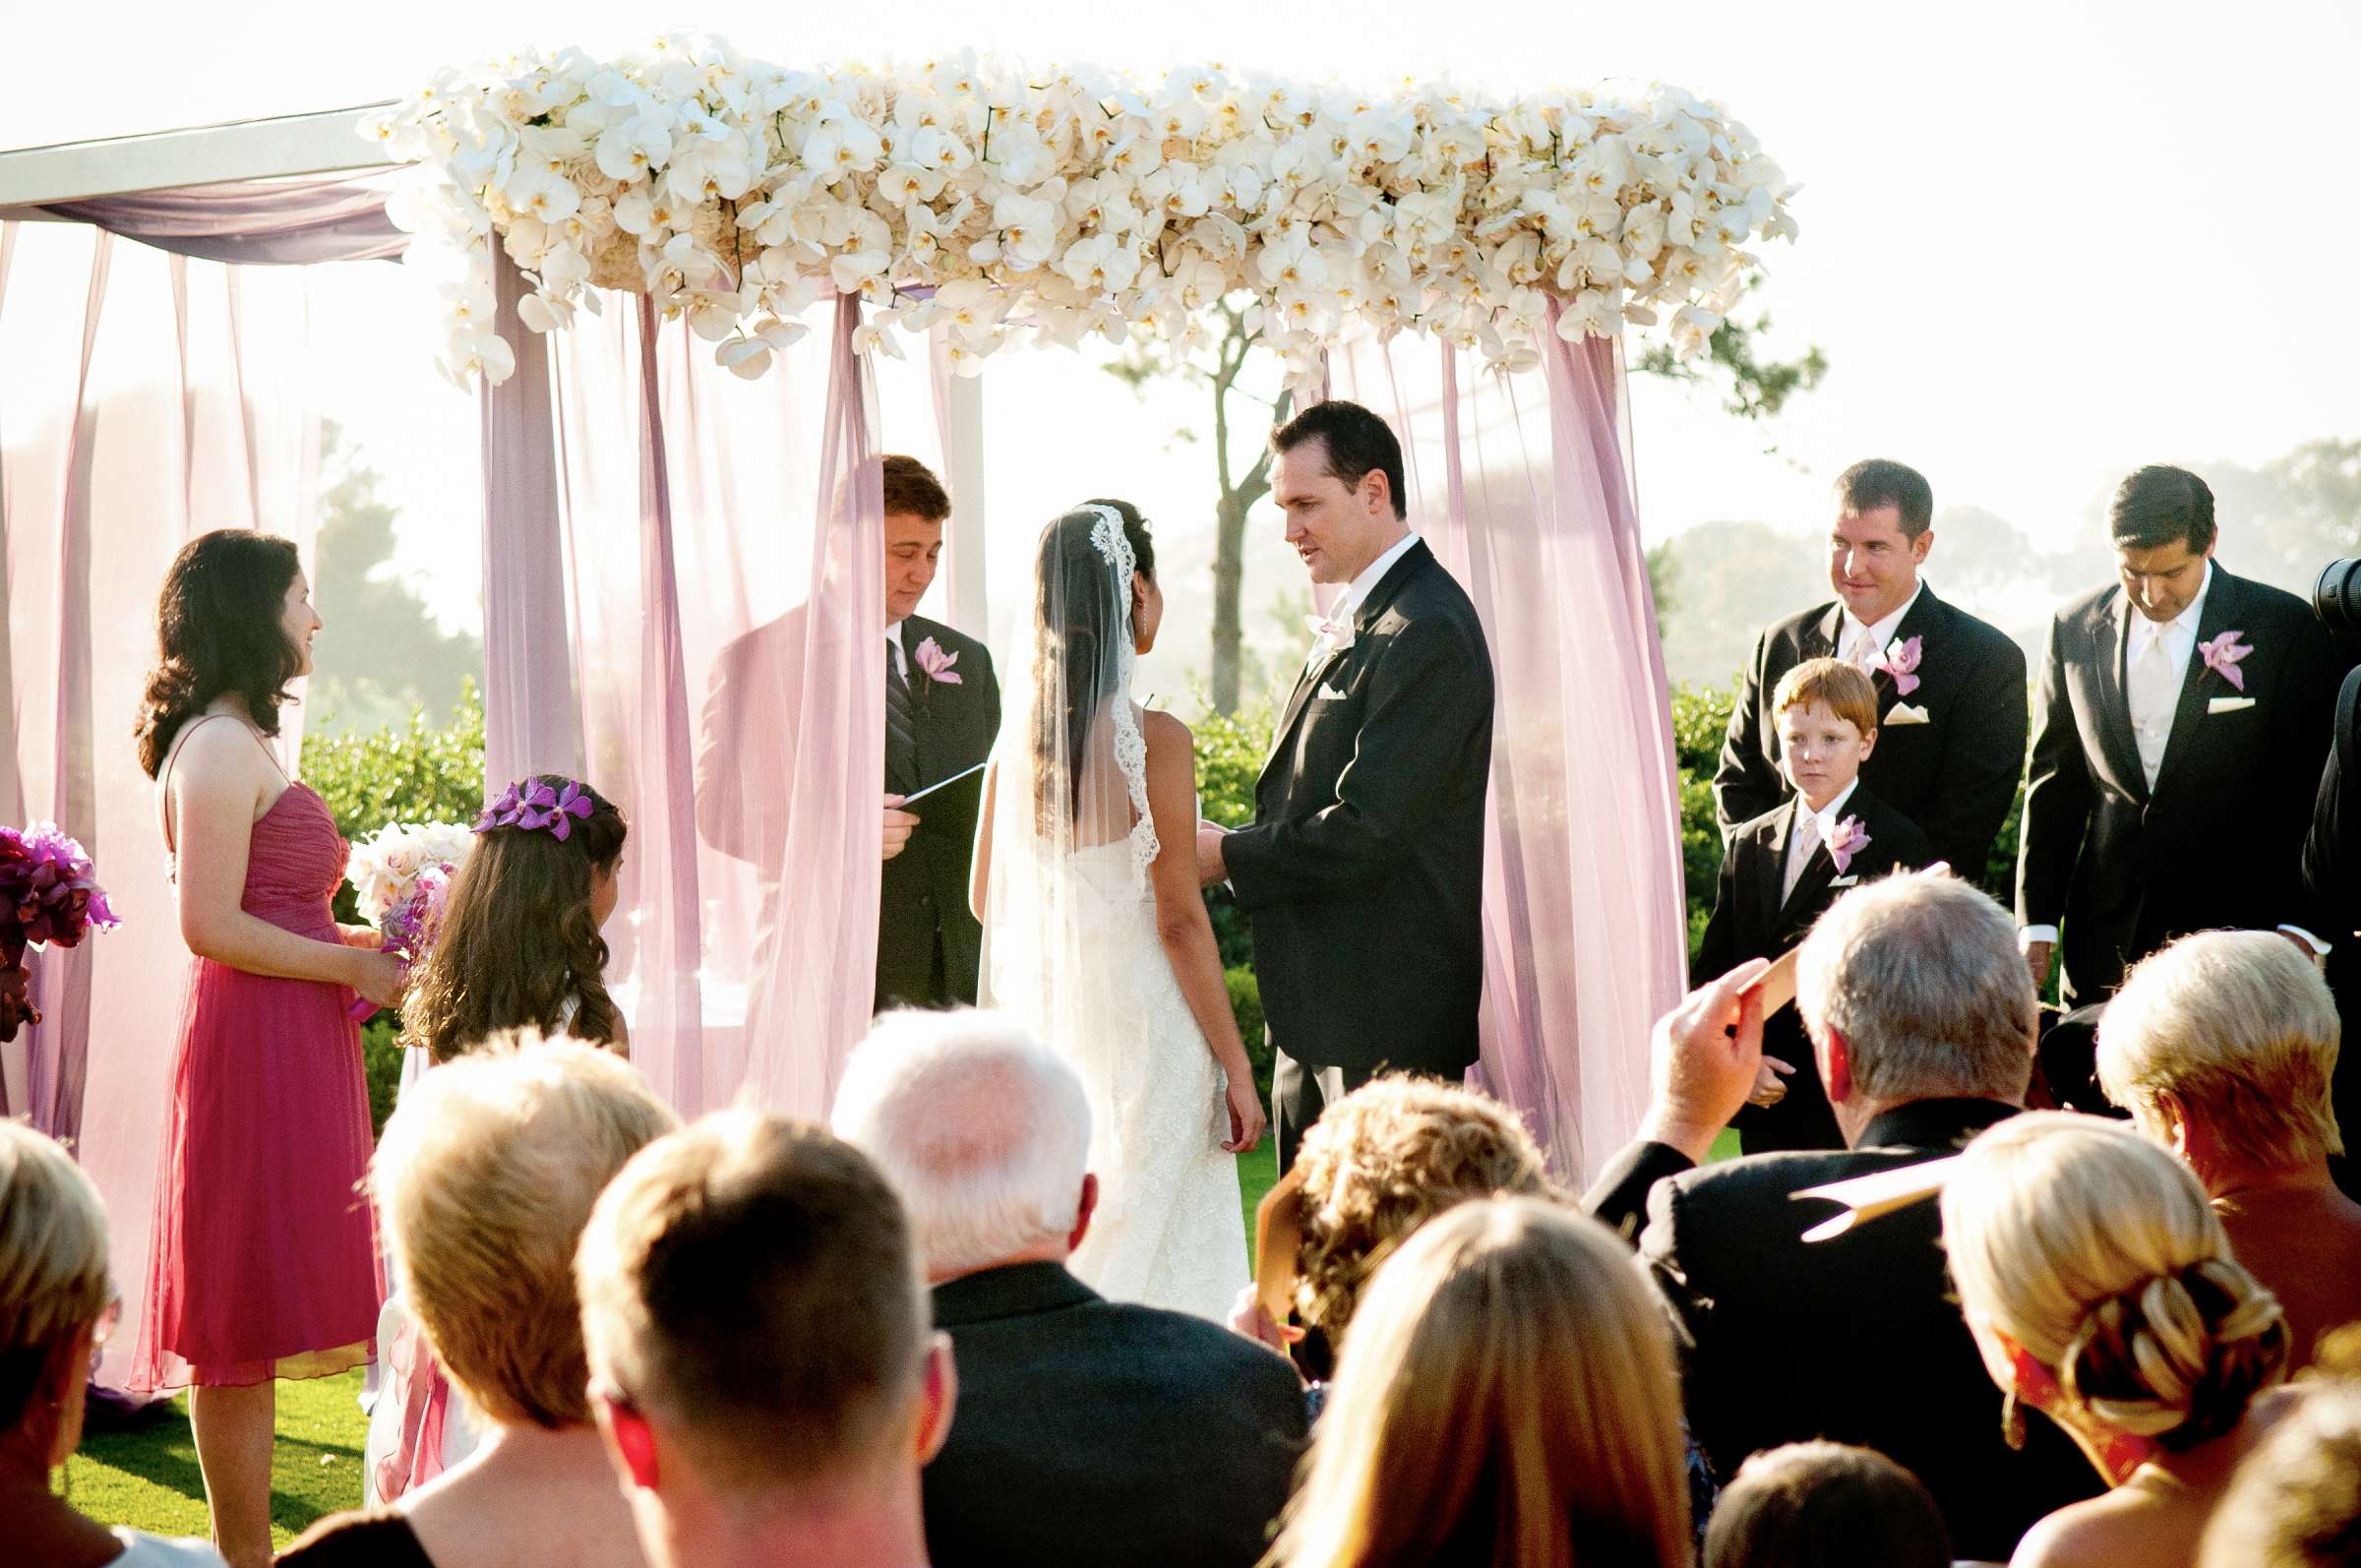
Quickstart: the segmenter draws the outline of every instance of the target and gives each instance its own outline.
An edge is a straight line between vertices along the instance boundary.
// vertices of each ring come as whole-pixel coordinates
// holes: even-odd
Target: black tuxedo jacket
[[[1071,1563],[1103,1568],[1249,1568],[1262,1554],[1306,1438],[1305,1403],[1299,1379],[1286,1359],[1214,1324],[1176,1312],[1105,1300],[1056,1263],[1028,1263],[990,1270],[939,1285],[933,1292],[936,1324],[951,1336],[959,1388],[949,1438],[922,1476],[930,1560],[938,1568],[1062,1568]]]
[[[1624,1151],[1584,1200],[1593,1216],[1628,1232],[1646,1216],[1638,1246],[1684,1338],[1685,1402],[1693,1436],[1725,1480],[1756,1450],[1817,1437],[1874,1447],[1915,1473],[1941,1505],[1958,1556],[2005,1562],[2030,1524],[2061,1506],[2104,1489],[2098,1475],[2059,1428],[2029,1417],[2027,1448],[2011,1451],[2000,1434],[2002,1396],[1987,1374],[1949,1286],[1936,1203],[1915,1204],[1826,1241],[1804,1243],[1799,1233],[1836,1213],[1833,1205],[1791,1197],[1804,1188],[1952,1154],[1977,1132],[2014,1113],[2007,1105],[1978,1100],[1931,1100],[1899,1107],[1874,1119],[1853,1151],[1757,1154],[1697,1169],[1665,1145],[1640,1144]]]
[[[1888,674],[1875,674],[1881,723],[1875,749],[1861,769],[1862,784],[1920,826],[1936,857],[1969,881],[1982,880],[1993,840],[2009,814],[2024,767],[2028,726],[2026,663],[2021,649],[1999,630],[1938,598],[1927,584],[1897,629],[1897,639],[1922,638],[1917,685],[1906,698]],[[1833,601],[1766,629],[1758,640],[1730,720],[1714,784],[1718,819],[1725,839],[1740,824],[1765,814],[1790,793],[1780,767],[1781,748],[1771,702],[1782,678],[1799,662],[1837,654],[1843,604]],[[1893,722],[1898,706],[1925,710],[1924,723]]]
[[[1364,1070],[1388,1066],[1454,1076],[1476,1059],[1483,975],[1481,899],[1494,691],[1487,641],[1467,594],[1421,540],[1383,575],[1355,614],[1353,643],[1302,677],[1277,727],[1274,748],[1256,785],[1256,821],[1225,838],[1223,860],[1239,904],[1251,918],[1261,996],[1272,1044],[1301,1063]]]
[[[2302,846],[2329,749],[2338,673],[2330,638],[2301,600],[2280,590],[2230,574],[2216,566],[2200,617],[2199,641],[2235,629],[2254,651],[2238,665],[2245,689],[2236,689],[2192,651],[2155,789],[2147,784],[2129,715],[2124,663],[2134,606],[2114,584],[2065,606],[2052,623],[2034,707],[2035,723],[2021,844],[2016,912],[2022,925],[2060,925],[2065,994],[2072,1005],[2111,995],[2127,966],[2184,933],[2214,928],[2268,928],[2316,918],[2302,884]]]
[[[1782,898],[1788,838],[1801,804],[1796,797],[1735,829],[1726,843],[1714,907],[1691,970],[1691,986],[1703,985],[1752,957],[1777,957],[1800,943],[1814,923],[1847,888],[1901,870],[1930,865],[1935,857],[1918,826],[1860,784],[1845,804],[1844,816],[1858,818],[1869,839],[1841,876],[1825,843],[1815,848],[1789,896]],[[1779,1149],[1841,1149],[1844,1145],[1796,1011],[1789,1006],[1765,1021],[1764,1051],[1795,1067],[1784,1099],[1770,1107],[1747,1107],[1737,1121],[1747,1153]]]
[[[725,644],[713,663],[700,736],[696,795],[700,836],[724,853],[752,863],[763,880],[763,950],[777,940],[783,891],[774,881],[786,835],[787,791],[776,769],[792,767],[807,615],[800,606]],[[875,1005],[941,1006],[974,1002],[982,929],[970,911],[967,886],[981,796],[979,777],[944,790],[911,809],[922,818],[902,853],[882,866]],[[901,625],[922,785],[939,781],[987,759],[1000,723],[1000,697],[989,651],[982,643],[940,623],[911,615]],[[931,679],[915,661],[915,649],[930,636],[956,661],[957,684]]]

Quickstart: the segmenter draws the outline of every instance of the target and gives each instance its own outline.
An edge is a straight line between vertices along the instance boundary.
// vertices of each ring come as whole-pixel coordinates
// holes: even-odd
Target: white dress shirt
[[[1790,826],[1782,882],[1782,905],[1789,897],[1816,848],[1835,842],[1846,805],[1858,786],[1857,776],[1818,812],[1807,811],[1801,797],[1797,796],[1795,816]]]
[[[1339,595],[1326,613],[1326,619],[1336,626],[1349,628],[1358,610],[1377,584],[1400,559],[1420,541],[1414,529],[1383,553],[1353,579]],[[1307,671],[1323,662],[1337,647],[1340,641],[1324,632],[1316,635],[1306,658]]]
[[[893,666],[901,675],[907,686],[909,673],[907,652],[902,645],[900,630],[903,623],[898,620],[887,625],[885,629],[885,635]]]
[[[1921,579],[1909,598],[1900,607],[1875,623],[1864,626],[1847,606],[1843,612],[1836,644],[1838,657],[1865,670],[1892,642],[1901,624],[1925,590],[1925,582]]]

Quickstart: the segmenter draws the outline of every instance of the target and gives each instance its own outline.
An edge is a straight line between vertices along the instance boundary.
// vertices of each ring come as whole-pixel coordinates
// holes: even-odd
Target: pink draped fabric
[[[398,257],[410,239],[386,217],[386,200],[398,173],[377,170],[364,174],[210,184],[125,194],[2,212],[0,216],[44,214],[93,226],[164,250],[200,259],[249,265],[301,265],[321,262]]]
[[[318,428],[308,398],[305,289],[299,269],[240,276],[236,269],[172,257],[77,224],[15,223],[0,226],[10,263],[0,328],[0,507],[7,523],[0,594],[16,721],[1,805],[11,820],[53,815],[91,851],[123,925],[72,951],[34,954],[36,996],[47,1017],[0,1055],[9,1108],[71,1143],[108,1201],[115,1277],[144,1280],[168,1061],[187,952],[181,943],[151,789],[133,756],[132,726],[153,649],[154,595],[168,562],[187,539],[213,526],[251,525],[293,538],[308,559],[315,527]],[[135,1292],[100,1377],[117,1384],[141,1332]],[[284,713],[281,753],[293,763],[304,717],[300,705]]]
[[[1561,1174],[1588,1179],[1632,1132],[1645,1102],[1648,1030],[1681,993],[1686,935],[1668,695],[1630,481],[1618,436],[1623,375],[1614,344],[1547,339],[1542,376],[1500,377],[1462,361],[1449,345],[1405,335],[1384,346],[1362,340],[1334,355],[1332,390],[1385,416],[1404,440],[1411,520],[1469,592],[1485,626],[1495,669],[1497,710],[1485,874],[1485,990],[1483,1056],[1473,1076],[1525,1115]]]
[[[709,346],[636,301],[611,296],[555,345],[554,414],[560,440],[561,542],[589,779],[623,807],[632,824],[619,912],[609,925],[610,982],[631,1018],[634,1055],[660,1093],[691,1116],[750,1092],[764,1105],[813,1116],[824,1114],[844,1055],[868,1028],[879,880],[876,827],[883,755],[881,501],[876,391],[867,361],[853,351],[857,299],[813,312],[811,335],[751,384],[714,366]],[[547,565],[492,554],[494,572],[547,571]],[[492,576],[488,598],[516,587]]]
[[[516,305],[528,288],[506,251],[495,251],[496,328],[515,355],[515,371],[509,381],[479,392],[482,419],[485,691],[487,797],[529,772],[579,773],[583,757],[580,701],[575,683],[560,512],[556,417],[550,379],[551,340],[522,327]]]

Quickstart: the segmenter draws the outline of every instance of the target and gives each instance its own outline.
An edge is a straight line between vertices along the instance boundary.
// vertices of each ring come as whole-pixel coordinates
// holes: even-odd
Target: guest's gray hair
[[[2221,931],[2191,935],[2140,962],[2110,1001],[2100,1022],[2096,1065],[2107,1098],[2132,1113],[2144,1131],[2159,1137],[2165,1128],[2160,1097],[2171,1093],[2219,1145],[2257,1171],[2302,1167],[2344,1150],[2329,1092],[2339,1051],[2340,1021],[2331,992],[2314,964],[2277,933]]]
[[[831,1116],[836,1133],[874,1159],[903,1199],[928,1271],[938,1276],[980,1269],[1072,1233],[1089,1153],[1091,1116],[1082,1083],[1072,1068],[1004,1014],[966,1010],[950,1012],[899,1011],[880,1020],[850,1058]]]
[[[1853,1089],[1865,1100],[1890,1103],[1948,1097],[2022,1100],[2029,1083],[2037,1002],[2010,914],[1974,885],[1940,872],[1902,873],[1851,889],[1819,919],[1801,948],[1797,971],[1798,1005],[1814,1038],[1833,1028],[1846,1041]]]

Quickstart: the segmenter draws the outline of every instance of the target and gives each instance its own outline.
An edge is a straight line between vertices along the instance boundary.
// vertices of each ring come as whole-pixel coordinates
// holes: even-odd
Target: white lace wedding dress
[[[1051,1043],[1082,1071],[1093,1116],[1091,1168],[1100,1177],[1099,1209],[1071,1264],[1077,1276],[1111,1298],[1168,1307],[1222,1321],[1248,1276],[1236,1157],[1218,1145],[1217,1119],[1226,1135],[1225,1078],[1183,997],[1158,935],[1154,894],[1137,883],[1128,840],[1072,852],[1068,871],[1104,908],[1084,929],[1089,971],[1103,976]]]
[[[1003,728],[994,772],[981,995],[986,1004],[1009,1011],[1078,1070],[1093,1116],[1089,1168],[1099,1178],[1099,1204],[1071,1265],[1080,1278],[1111,1298],[1175,1308],[1220,1321],[1248,1276],[1236,1158],[1219,1146],[1227,1131],[1223,1074],[1185,1001],[1159,934],[1150,871],[1160,849],[1147,796],[1143,716],[1131,697],[1133,555],[1114,512],[1093,505],[1061,518],[1044,534],[1034,658],[1014,721]]]

